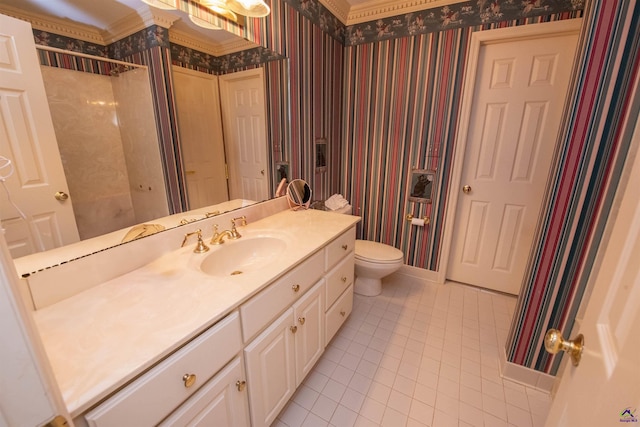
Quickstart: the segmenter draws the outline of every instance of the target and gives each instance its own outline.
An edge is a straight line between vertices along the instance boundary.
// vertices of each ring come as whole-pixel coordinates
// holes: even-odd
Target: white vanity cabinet
[[[245,354],[252,426],[269,426],[324,351],[324,306],[323,302],[324,286],[324,279],[322,279],[245,348]]]
[[[232,313],[186,345],[88,413],[84,417],[89,426],[102,427],[133,425],[142,427],[156,425],[193,395],[212,378],[215,383],[227,382],[235,388],[236,381],[244,381],[243,370],[233,371],[233,375],[213,376],[241,352],[242,346],[239,315],[237,311]],[[239,403],[236,416],[241,419],[244,404]],[[246,401],[246,391],[240,397]],[[215,392],[211,399],[216,398]]]
[[[353,304],[354,261],[355,237],[355,229],[353,228],[331,243],[326,248],[326,268],[328,272],[326,276],[326,307],[325,342],[325,346],[329,343],[351,312]]]
[[[351,227],[328,243],[318,243],[306,258],[284,271],[268,285],[262,285],[252,294],[230,305],[226,316],[137,377],[88,411],[76,416],[74,422],[78,427],[147,426],[269,426],[320,358],[327,344],[350,314],[353,301],[355,227]]]
[[[241,357],[237,357],[182,405],[169,417],[162,422],[159,426],[166,427],[186,426],[193,427],[226,426],[250,426],[248,403],[246,388],[246,381],[244,377],[243,361]]]
[[[246,338],[251,336],[260,325],[254,320],[256,316],[261,317],[261,326],[269,326],[246,346],[244,353],[245,357],[252,426],[267,426],[271,424],[321,356],[328,341],[326,329],[330,324],[332,337],[349,315],[353,301],[353,250],[355,242],[355,231],[353,227],[342,235],[241,307],[240,311]],[[285,298],[278,289],[307,288],[310,280],[317,278],[320,274],[324,275],[305,294],[297,296],[294,304]],[[278,313],[287,307],[286,311],[270,324],[272,317],[264,316],[267,311]],[[249,328],[245,323],[245,318],[251,319]],[[330,311],[325,310],[330,302]]]

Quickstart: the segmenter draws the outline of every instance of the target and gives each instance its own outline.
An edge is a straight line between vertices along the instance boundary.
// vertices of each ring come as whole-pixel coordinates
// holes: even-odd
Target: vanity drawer
[[[355,249],[355,227],[354,227],[344,233],[335,240],[327,245],[325,250],[326,254],[326,258],[325,271],[330,270],[336,263],[347,255],[347,254]]]
[[[353,285],[350,285],[348,289],[342,294],[336,302],[326,313],[325,342],[325,346],[329,343],[351,313],[353,305]]]
[[[234,312],[147,372],[96,408],[85,415],[89,426],[121,426],[125,425],[148,426],[155,425],[170,413],[211,378],[218,371],[240,352],[242,345],[240,331],[240,321],[238,313]],[[187,374],[195,375],[195,382],[187,388],[184,378]]]
[[[335,301],[344,291],[347,287],[353,283],[354,277],[354,255],[352,251],[349,256],[335,267],[331,272],[327,274],[326,299],[326,307],[330,307]]]
[[[273,319],[296,301],[302,295],[315,284],[323,274],[323,263],[324,251],[319,251],[301,264],[269,286],[240,307],[240,312],[242,320],[242,330],[245,343],[249,342],[252,337],[265,327],[271,323]]]

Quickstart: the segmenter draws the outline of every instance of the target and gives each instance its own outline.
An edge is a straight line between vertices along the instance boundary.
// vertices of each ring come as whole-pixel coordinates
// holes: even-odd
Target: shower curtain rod
[[[36,49],[53,52],[66,54],[79,57],[107,62],[130,67],[137,68],[149,68],[146,66],[112,59],[81,53],[48,46],[36,45]]]

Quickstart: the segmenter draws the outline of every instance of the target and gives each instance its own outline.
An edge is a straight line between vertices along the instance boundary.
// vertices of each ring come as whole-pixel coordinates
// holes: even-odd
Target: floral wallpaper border
[[[171,44],[171,55],[172,63],[182,67],[212,74],[223,74],[251,66],[255,66],[276,60],[285,59],[283,56],[261,46],[217,57],[206,53],[177,44]]]
[[[431,33],[449,29],[468,27],[554,14],[562,12],[574,11],[583,9],[585,0],[478,0],[459,3],[362,23],[347,27],[344,42],[345,46],[350,46],[375,42],[385,40]]]
[[[120,60],[124,57],[139,53],[158,46],[169,47],[169,39],[168,30],[158,25],[153,25],[107,46],[92,43],[61,35],[51,33],[41,30],[33,29],[34,40],[37,45],[48,46],[101,57]]]

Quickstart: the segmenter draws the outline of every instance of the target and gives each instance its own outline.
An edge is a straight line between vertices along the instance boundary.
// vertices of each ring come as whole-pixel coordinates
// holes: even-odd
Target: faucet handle
[[[246,218],[247,217],[243,216],[242,217],[234,218],[231,221],[232,225],[231,232],[229,238],[234,240],[242,237],[240,233],[237,231],[236,226],[236,221],[243,221],[244,225],[246,225]]]
[[[209,247],[205,245],[202,239],[202,234],[201,229],[197,229],[196,231],[189,233],[185,234],[181,247],[184,247],[189,237],[195,234],[197,234],[197,242],[196,247],[193,252],[196,253],[203,253],[209,250]]]
[[[216,243],[216,239],[220,236],[220,233],[218,231],[218,224],[213,224],[213,234],[210,243],[214,244],[218,244],[220,243]]]

